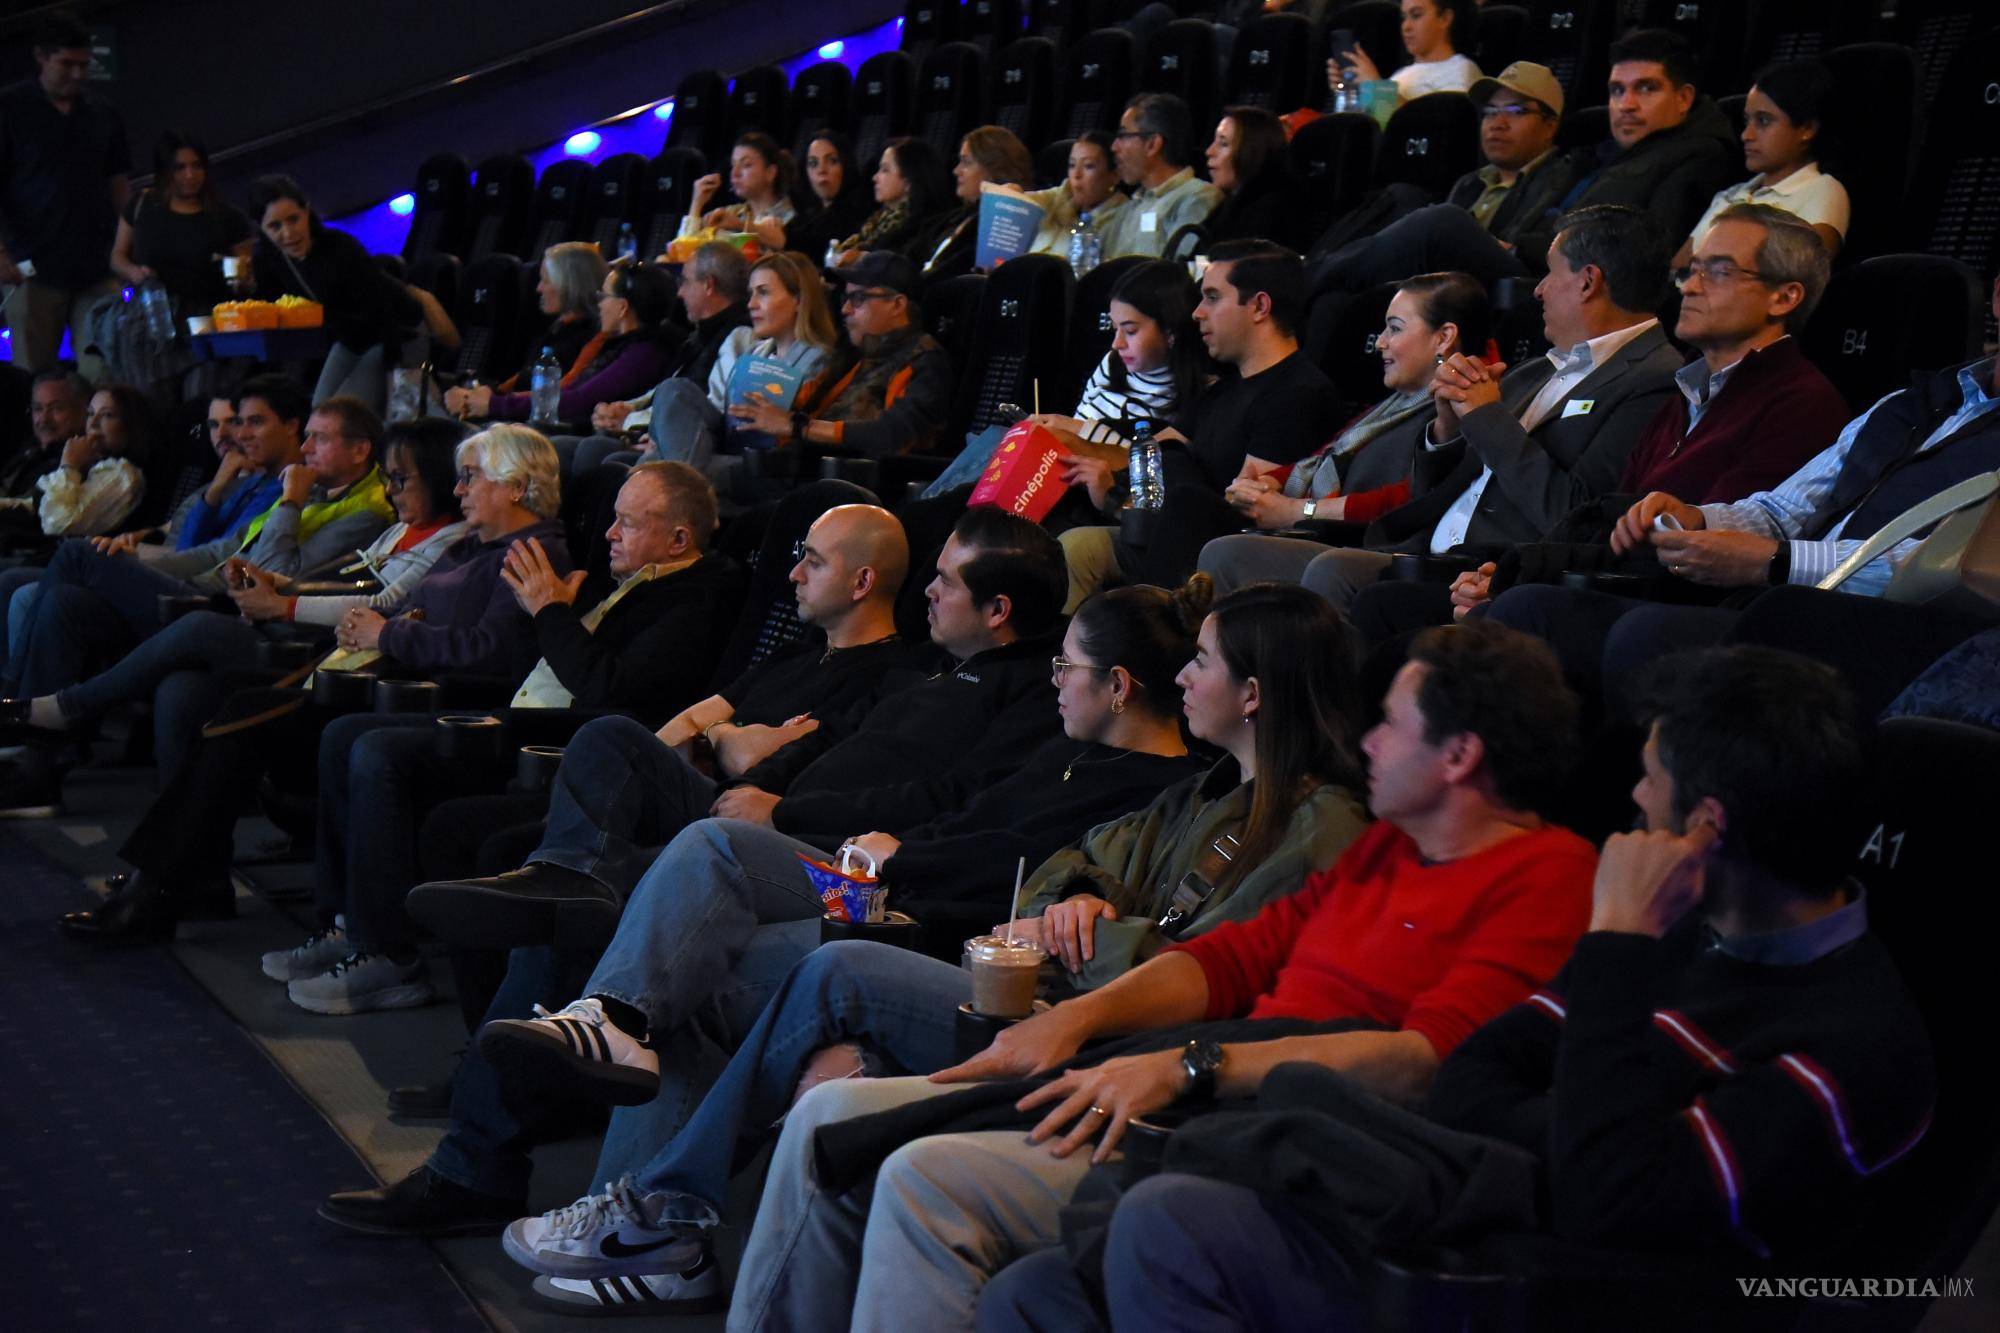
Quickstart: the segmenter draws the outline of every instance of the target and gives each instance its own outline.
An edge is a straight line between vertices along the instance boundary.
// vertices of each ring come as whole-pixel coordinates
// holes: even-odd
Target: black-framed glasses
[[[1133,131],[1121,130],[1114,133],[1111,137],[1114,142],[1125,139],[1150,137],[1152,132],[1132,130]]]
[[[891,289],[883,288],[860,288],[847,290],[843,296],[842,304],[846,306],[858,307],[872,300],[888,299],[902,294]]]
[[[1059,686],[1063,683],[1068,672],[1073,669],[1087,671],[1107,671],[1112,668],[1071,661],[1058,655],[1051,658],[1052,676],[1055,684]]]
[[[1504,117],[1510,119],[1515,119],[1544,114],[1539,107],[1516,103],[1502,103],[1488,102],[1480,108],[1479,115],[1482,120]]]
[[[413,474],[397,470],[384,471],[384,481],[387,489],[394,492],[400,492],[412,479]]]
[[[1670,275],[1677,288],[1684,288],[1694,276],[1700,275],[1707,284],[1727,284],[1742,278],[1764,281],[1767,276],[1759,271],[1740,267],[1728,259],[1715,258],[1706,260],[1695,260],[1672,271]]]
[[[485,475],[481,470],[474,468],[459,468],[456,473],[457,486],[469,488],[474,481],[485,479]]]

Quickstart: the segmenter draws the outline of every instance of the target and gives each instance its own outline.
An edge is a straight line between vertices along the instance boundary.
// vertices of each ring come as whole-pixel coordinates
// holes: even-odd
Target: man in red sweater
[[[1465,1036],[1554,976],[1587,923],[1596,856],[1589,844],[1532,813],[1567,770],[1574,748],[1575,705],[1544,645],[1488,626],[1458,626],[1423,635],[1385,700],[1385,720],[1367,735],[1371,804],[1381,820],[1330,869],[1254,917],[1167,951],[1112,984],[1008,1029],[979,1057],[927,1078],[849,1080],[818,1086],[795,1105],[779,1143],[733,1301],[732,1326],[965,1329],[985,1279],[1014,1258],[1056,1242],[1060,1212],[1090,1164],[1114,1152],[1131,1118],[1180,1101],[1197,1110],[1212,1097],[1247,1097],[1277,1063],[1310,1059],[1400,1100],[1423,1097],[1439,1064]],[[873,1184],[836,1194],[827,1179],[828,1142],[814,1131],[862,1115],[841,1132],[876,1130],[893,1146]],[[622,1213],[576,1231],[575,1249],[613,1236],[625,1250],[670,1236]],[[944,1133],[965,1113],[1034,1129]],[[1086,1041],[1138,1033],[1075,1060]],[[832,1149],[850,1169],[865,1152]]]

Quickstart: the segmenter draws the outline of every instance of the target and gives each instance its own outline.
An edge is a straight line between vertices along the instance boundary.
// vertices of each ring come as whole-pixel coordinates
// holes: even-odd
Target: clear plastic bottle
[[[1164,488],[1160,448],[1153,436],[1153,424],[1145,419],[1134,423],[1128,474],[1131,508],[1156,512],[1164,506]]]
[[[175,327],[170,296],[161,283],[149,277],[139,285],[136,295],[150,337],[157,345],[173,342]]]
[[[559,420],[562,368],[551,347],[545,345],[534,365],[531,378],[531,415],[533,424],[546,427],[556,424]]]
[[[1332,83],[1331,96],[1332,110],[1337,113],[1344,112],[1359,112],[1363,110],[1360,84],[1353,76],[1353,72],[1349,67],[1341,65]]]
[[[639,257],[639,243],[635,229],[630,222],[623,222],[620,227],[617,244],[618,257],[623,261],[636,262]]]
[[[1092,213],[1084,210],[1073,228],[1069,240],[1069,260],[1076,276],[1080,278],[1099,265],[1102,258],[1102,239],[1094,229]]]

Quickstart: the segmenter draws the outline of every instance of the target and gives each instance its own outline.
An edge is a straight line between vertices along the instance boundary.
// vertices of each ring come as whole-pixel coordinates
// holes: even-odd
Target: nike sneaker
[[[523,1267],[548,1276],[575,1279],[654,1276],[690,1271],[707,1248],[702,1238],[682,1234],[673,1224],[665,1223],[637,1192],[628,1176],[615,1183],[607,1183],[602,1194],[587,1196],[566,1207],[511,1223],[502,1235],[505,1252]]]

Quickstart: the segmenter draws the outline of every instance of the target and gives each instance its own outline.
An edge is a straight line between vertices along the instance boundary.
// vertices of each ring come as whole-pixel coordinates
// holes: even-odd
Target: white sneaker
[[[417,1007],[431,1002],[436,994],[428,979],[427,969],[421,958],[402,965],[383,955],[366,952],[351,953],[321,975],[289,981],[287,994],[293,1003],[310,1012],[331,1015],[347,1015],[373,1010]]]
[[[550,1276],[576,1279],[656,1276],[690,1271],[707,1249],[701,1238],[683,1236],[652,1218],[627,1176],[614,1184],[607,1183],[603,1195],[589,1195],[564,1208],[511,1223],[503,1233],[503,1247],[510,1258],[530,1270]]]
[[[286,950],[273,950],[262,955],[261,966],[263,973],[274,981],[287,982],[321,975],[352,952],[345,935],[343,915],[336,915],[333,926],[309,937],[302,945]]]
[[[638,1105],[654,1099],[660,1087],[658,1054],[611,1022],[597,998],[584,998],[553,1014],[537,1005],[535,1019],[488,1021],[478,1034],[479,1051],[508,1084],[541,1092],[556,1090],[610,1105]]]
[[[537,1275],[531,1288],[542,1304],[574,1315],[599,1316],[693,1315],[723,1311],[727,1304],[718,1269],[709,1251],[704,1246],[692,1267],[683,1271],[591,1279],[569,1279]]]

